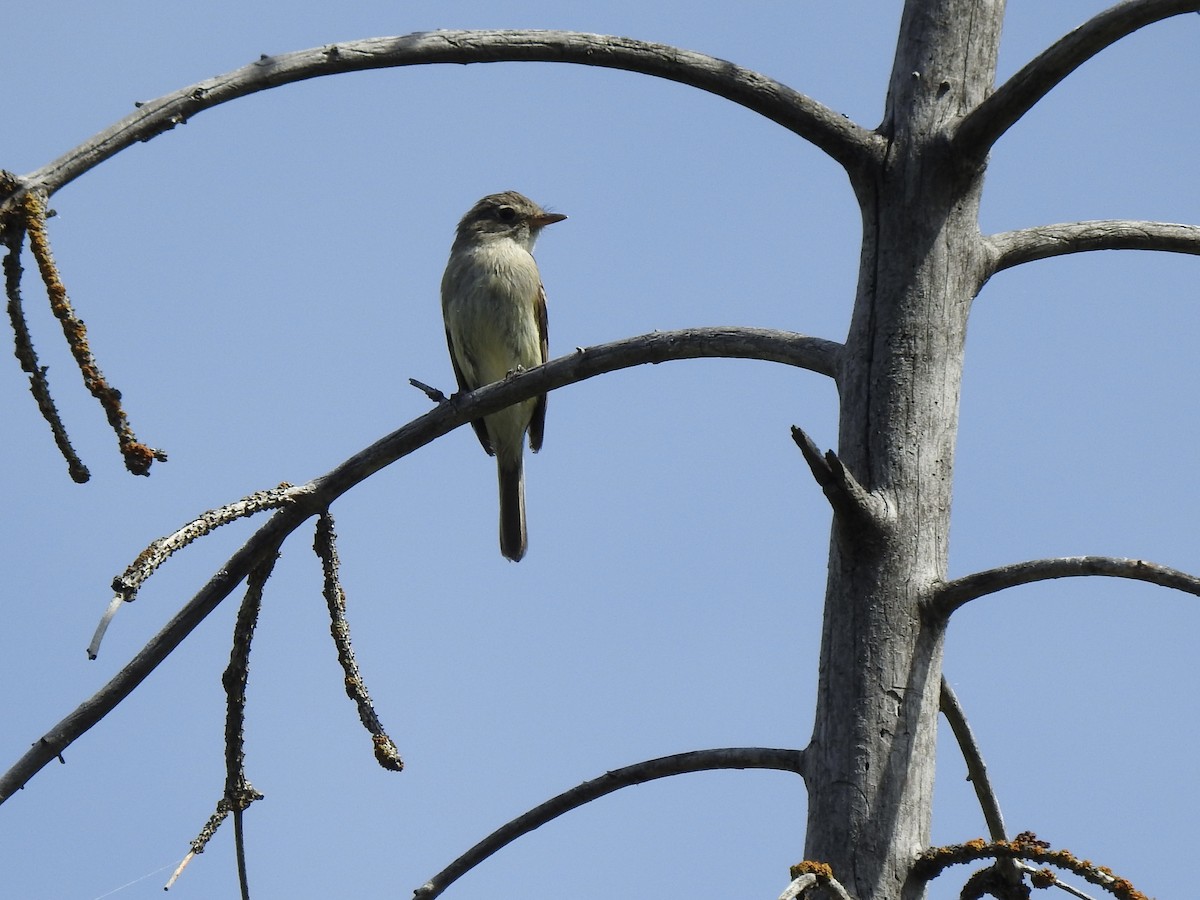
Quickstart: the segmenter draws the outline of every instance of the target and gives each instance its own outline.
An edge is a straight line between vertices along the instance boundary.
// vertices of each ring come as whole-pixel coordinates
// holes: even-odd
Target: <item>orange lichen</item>
[[[816,875],[820,878],[833,880],[833,875],[832,870],[828,864],[809,860],[804,860],[790,867],[790,875],[793,880],[805,874],[812,874]]]
[[[21,200],[25,226],[29,239],[30,250],[37,264],[54,315],[59,320],[68,344],[88,390],[100,403],[111,426],[114,430],[127,468],[132,474],[147,475],[154,461],[166,461],[166,454],[137,441],[122,407],[120,391],[108,384],[96,361],[89,345],[86,327],[74,312],[54,259],[45,225],[47,213],[42,197],[36,192],[30,190]]]
[[[977,839],[962,844],[931,848],[915,860],[912,871],[913,876],[923,881],[929,881],[950,866],[985,859],[1016,859],[1044,863],[1067,870],[1104,889],[1121,900],[1148,900],[1145,894],[1139,891],[1126,879],[1114,876],[1109,868],[1095,865],[1089,860],[1080,860],[1066,850],[1052,850],[1047,842],[1039,840],[1032,832],[1022,832],[1010,841],[998,841],[990,843]],[[1054,874],[1045,869],[1033,876],[1034,887],[1045,887],[1056,882]]]

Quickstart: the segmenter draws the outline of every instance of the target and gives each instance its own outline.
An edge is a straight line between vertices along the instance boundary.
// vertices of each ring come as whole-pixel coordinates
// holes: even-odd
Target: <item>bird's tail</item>
[[[498,458],[499,502],[499,530],[501,553],[510,560],[519,562],[526,553],[527,542],[525,511],[523,467],[523,459],[519,455],[514,463]]]

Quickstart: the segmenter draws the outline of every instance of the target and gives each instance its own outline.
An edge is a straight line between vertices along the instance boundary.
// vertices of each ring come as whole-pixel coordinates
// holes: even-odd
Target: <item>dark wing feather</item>
[[[548,316],[546,298],[544,288],[539,282],[538,294],[534,306],[534,311],[537,322],[540,339],[540,363],[545,364],[548,360]],[[547,403],[547,395],[543,394],[536,398],[536,402],[532,414],[529,429],[529,439],[530,447],[533,452],[538,452],[542,446]]]
[[[455,347],[448,328],[446,328],[446,337],[450,356],[460,393],[470,392],[474,388],[467,384],[462,371],[459,365]],[[483,418],[474,420],[470,423],[482,446],[489,456],[494,455],[489,436]]]

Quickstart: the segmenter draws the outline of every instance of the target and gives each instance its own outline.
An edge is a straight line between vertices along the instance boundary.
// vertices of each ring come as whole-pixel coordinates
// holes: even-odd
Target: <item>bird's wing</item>
[[[471,386],[467,383],[459,363],[454,344],[449,328],[446,328],[446,336],[449,353],[459,389],[459,393],[466,393],[472,390]],[[491,443],[484,420],[482,418],[474,420],[470,423],[482,446],[489,456],[494,455],[494,450]]]
[[[548,360],[548,316],[546,298],[544,287],[539,280],[538,291],[534,306],[534,311],[540,339],[540,364],[545,364]],[[533,452],[538,452],[542,446],[547,403],[547,395],[543,394],[538,397],[532,413],[529,429],[529,439],[530,447]]]

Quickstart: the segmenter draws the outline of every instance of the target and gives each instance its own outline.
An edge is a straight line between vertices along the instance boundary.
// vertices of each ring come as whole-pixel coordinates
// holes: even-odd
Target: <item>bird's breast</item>
[[[460,365],[475,387],[501,379],[516,368],[530,368],[541,363],[541,343],[536,311],[541,279],[533,257],[513,240],[503,240],[486,243],[458,256],[447,269],[442,285],[443,309],[447,328],[459,354]]]

